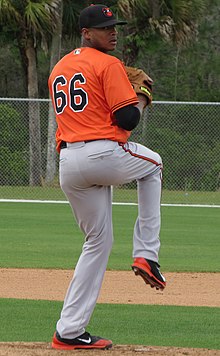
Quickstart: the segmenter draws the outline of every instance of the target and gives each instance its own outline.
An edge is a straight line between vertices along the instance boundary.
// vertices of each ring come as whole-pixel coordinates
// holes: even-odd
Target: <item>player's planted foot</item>
[[[52,348],[63,350],[84,349],[108,349],[112,347],[112,341],[110,340],[105,339],[98,336],[92,336],[87,332],[84,333],[76,338],[72,339],[68,339],[64,338],[61,337],[58,332],[55,332],[53,337],[52,344]]]
[[[150,284],[151,288],[156,287],[156,289],[160,289],[162,290],[164,289],[166,285],[166,281],[164,277],[161,273],[159,268],[160,266],[158,263],[144,258],[138,258],[135,258],[133,263],[131,267],[136,275],[140,275],[144,280],[146,284]]]

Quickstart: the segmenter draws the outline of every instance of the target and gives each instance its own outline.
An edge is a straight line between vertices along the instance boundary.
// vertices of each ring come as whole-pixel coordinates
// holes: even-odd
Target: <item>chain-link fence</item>
[[[143,144],[160,154],[164,163],[162,203],[220,205],[220,103],[167,102],[153,102],[152,106],[146,110],[138,126],[133,132],[130,139]],[[37,100],[0,98],[0,199],[56,200],[66,200],[59,186],[58,177],[58,155],[55,150],[54,132],[51,140],[51,129],[49,123],[50,100],[44,99]],[[136,187],[136,181],[128,184],[114,188],[113,201],[118,202],[137,202]]]

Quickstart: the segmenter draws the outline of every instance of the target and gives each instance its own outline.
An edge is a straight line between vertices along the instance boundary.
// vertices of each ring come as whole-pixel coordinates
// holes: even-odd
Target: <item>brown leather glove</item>
[[[125,66],[125,69],[129,80],[132,85],[134,90],[136,94],[140,94],[145,95],[147,99],[147,103],[146,106],[151,104],[152,100],[152,88],[153,80],[141,69],[133,67]]]

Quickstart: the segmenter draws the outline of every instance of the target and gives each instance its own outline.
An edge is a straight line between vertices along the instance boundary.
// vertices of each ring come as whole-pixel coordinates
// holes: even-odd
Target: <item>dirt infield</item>
[[[220,273],[166,273],[167,287],[163,292],[152,289],[145,285],[140,277],[135,276],[132,271],[107,271],[105,276],[98,303],[147,304],[173,305],[188,306],[205,306],[220,307]],[[0,298],[9,298],[49,300],[55,300],[62,301],[69,283],[72,277],[73,272],[69,270],[21,269],[0,269]]]
[[[127,272],[107,271],[105,276],[98,303],[149,304],[171,305],[194,306],[205,306],[220,307],[220,273],[165,273],[168,282],[167,287],[163,292],[152,289],[145,285],[140,277],[136,277],[132,271]],[[38,299],[39,300],[63,300],[68,285],[72,277],[72,271],[66,270],[12,269],[0,269],[0,298]],[[220,350],[194,349],[167,347],[120,345],[114,345],[111,350],[105,351],[89,350],[91,351],[76,350],[71,352],[52,350],[50,344],[44,343],[16,343],[0,343],[0,356],[58,356],[74,354],[91,356],[99,354],[111,356],[150,355],[165,355],[173,356],[186,355],[199,356],[220,355]]]

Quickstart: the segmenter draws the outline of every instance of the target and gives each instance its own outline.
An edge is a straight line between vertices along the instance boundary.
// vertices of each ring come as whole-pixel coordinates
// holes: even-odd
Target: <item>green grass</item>
[[[44,187],[14,186],[0,186],[0,199],[19,199],[42,200],[66,200],[66,199],[58,183],[53,187],[46,186]],[[162,193],[162,203],[170,204],[174,203],[183,204],[201,204],[220,205],[220,191],[213,191],[208,192],[204,191],[170,191],[164,189]],[[136,189],[127,189],[123,187],[114,187],[114,202],[126,202],[137,203],[137,194]]]
[[[83,236],[73,218],[69,205],[63,204],[11,203],[0,203],[0,213],[1,217],[0,224],[0,267],[37,268],[51,268],[72,269],[80,254],[83,242]],[[185,271],[220,272],[219,262],[220,242],[219,236],[220,226],[220,210],[215,208],[172,207],[162,207],[162,220],[160,261],[163,271]],[[132,259],[132,242],[133,228],[137,213],[137,206],[113,206],[113,219],[115,240],[112,252],[109,260],[108,269],[123,270],[129,270]]]
[[[0,195],[1,199],[20,199],[41,200],[66,200],[65,196],[58,184],[54,187],[40,187],[18,186],[1,186],[0,189]]]
[[[130,305],[98,304],[88,327],[89,331],[108,338],[111,338],[114,344],[136,344],[166,346],[193,347],[216,349],[220,349],[220,341],[218,337],[220,331],[219,327],[220,323],[220,308],[197,307],[160,306],[152,305]],[[0,341],[21,341],[25,342],[36,341],[50,342],[62,306],[61,302],[40,301],[9,299],[0,299],[1,316],[0,333]]]
[[[220,342],[218,336],[220,332],[220,308],[206,307],[191,307],[148,305],[130,305],[98,304],[93,315],[87,330],[99,335],[112,339],[114,344],[129,344],[220,349]],[[81,251],[83,240],[83,236],[73,218],[69,205],[65,204],[7,203],[0,203],[0,267],[61,268],[73,268]],[[162,219],[160,263],[163,271],[204,271],[215,272],[220,271],[219,261],[220,243],[219,237],[220,225],[220,210],[216,208],[172,207],[162,207]],[[0,299],[1,320],[0,327],[0,342],[13,342],[17,341],[32,342],[36,341],[50,342],[62,307],[62,302],[9,299]],[[113,206],[113,218],[115,242],[107,269],[118,269],[125,270],[130,269],[132,246],[133,227],[137,214],[137,206]]]
[[[184,207],[164,207],[162,210],[162,223],[161,238],[162,242],[161,253],[161,262],[163,262],[163,268],[173,271],[218,272],[220,271],[219,257],[220,253],[220,241],[219,237],[220,225],[220,209]]]

